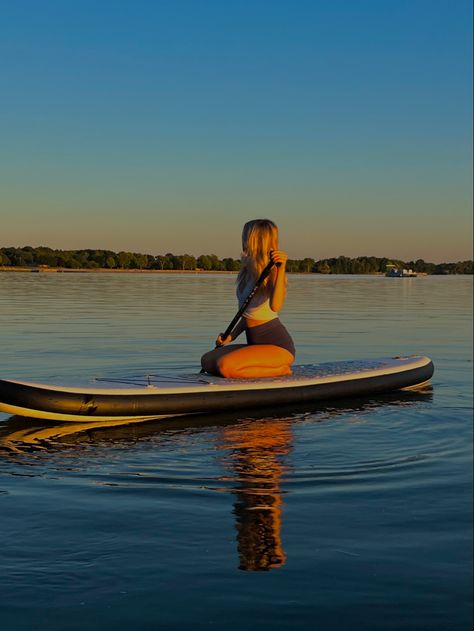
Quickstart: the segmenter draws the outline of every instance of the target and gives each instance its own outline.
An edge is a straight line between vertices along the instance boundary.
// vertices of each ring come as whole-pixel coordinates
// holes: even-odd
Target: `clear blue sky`
[[[241,225],[250,218],[267,215],[281,226],[281,245],[293,258],[370,255],[443,261],[471,258],[472,212],[472,158],[471,1],[467,0],[85,0],[0,0],[0,177],[1,199],[0,245],[124,249],[158,254],[166,252],[239,256]]]

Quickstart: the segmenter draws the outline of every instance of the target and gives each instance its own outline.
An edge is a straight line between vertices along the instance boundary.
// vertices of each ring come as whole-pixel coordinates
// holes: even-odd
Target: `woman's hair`
[[[242,290],[249,281],[256,282],[263,270],[270,261],[270,251],[278,249],[278,229],[276,225],[273,221],[266,219],[256,219],[248,222],[244,225],[242,236],[242,244],[241,267],[237,280],[237,285]],[[264,286],[267,282],[268,278],[264,282]]]

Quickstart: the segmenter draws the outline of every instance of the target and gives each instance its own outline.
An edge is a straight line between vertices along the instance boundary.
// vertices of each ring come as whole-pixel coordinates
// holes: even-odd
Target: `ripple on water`
[[[283,319],[296,340],[299,364],[416,353],[432,356],[436,368],[431,395],[410,394],[297,410],[254,411],[239,415],[111,428],[81,429],[13,422],[2,416],[0,431],[0,472],[2,563],[0,586],[4,595],[2,614],[16,631],[28,631],[40,617],[50,630],[93,628],[133,628],[141,616],[151,628],[192,628],[196,622],[238,630],[251,622],[259,628],[410,629],[470,629],[472,521],[472,435],[471,280],[459,278],[428,278],[406,283],[371,277],[329,278],[291,276],[288,304]],[[205,276],[6,275],[0,275],[0,334],[3,376],[39,380],[57,375],[65,379],[89,378],[95,374],[119,374],[125,366],[130,373],[192,372],[222,326],[234,314],[233,277]]]

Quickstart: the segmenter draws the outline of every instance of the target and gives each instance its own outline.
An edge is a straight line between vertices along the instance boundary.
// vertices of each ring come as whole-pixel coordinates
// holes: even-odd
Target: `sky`
[[[98,0],[0,0],[0,246],[44,245],[61,249],[100,248],[152,253],[239,255],[242,224],[252,218],[269,217],[280,226],[280,246],[293,258],[368,255],[439,262],[472,259],[472,10],[470,0]]]

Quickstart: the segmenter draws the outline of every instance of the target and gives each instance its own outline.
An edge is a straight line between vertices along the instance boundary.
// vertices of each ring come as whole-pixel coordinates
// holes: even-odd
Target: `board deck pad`
[[[238,385],[244,389],[253,386],[267,386],[271,384],[288,384],[292,385],[305,380],[324,379],[336,376],[347,376],[353,374],[362,374],[373,371],[388,369],[394,366],[398,368],[402,359],[386,358],[384,359],[340,361],[315,364],[297,365],[292,367],[292,375],[277,377],[242,379],[223,378],[206,373],[185,373],[181,375],[165,375],[161,374],[131,375],[116,378],[110,377],[96,377],[90,383],[101,387],[102,383],[104,388],[112,386],[121,387],[154,387],[165,388],[176,387],[184,390],[188,386],[204,386],[215,385],[225,388],[231,385]]]
[[[20,415],[55,420],[79,420],[147,419],[173,415],[220,411],[238,408],[336,398],[382,392],[414,386],[430,379],[433,372],[433,363],[428,357],[412,356],[352,360],[292,366],[293,374],[288,376],[253,379],[227,379],[204,373],[166,375],[157,373],[107,376],[93,378],[86,384],[37,383],[12,380],[0,380],[0,411]]]

